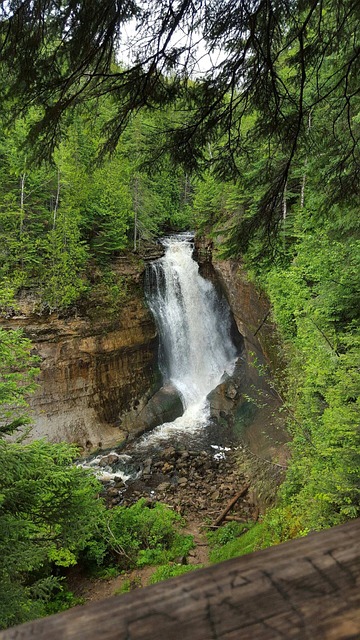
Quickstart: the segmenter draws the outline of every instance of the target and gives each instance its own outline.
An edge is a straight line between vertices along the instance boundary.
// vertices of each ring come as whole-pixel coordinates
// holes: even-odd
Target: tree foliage
[[[143,498],[129,507],[120,506],[107,512],[100,527],[94,535],[93,540],[86,550],[85,560],[99,564],[116,563],[119,569],[130,569],[135,566],[140,567],[147,565],[163,564],[181,556],[186,556],[193,547],[193,537],[179,532],[178,528],[183,526],[184,522],[181,516],[165,505],[160,503],[156,503],[150,506],[146,504],[146,500]]]
[[[27,445],[6,443],[0,440],[0,458],[1,462],[0,493],[1,558],[0,565],[0,628],[46,614],[46,604],[61,588],[59,568],[75,564],[79,553],[89,541],[100,518],[102,506],[96,499],[98,488],[96,480],[72,464],[76,453],[75,449],[66,444],[53,445],[40,441]]]
[[[6,330],[0,327],[0,438],[5,434],[10,434],[22,426],[26,425],[29,421],[26,410],[28,405],[27,401],[29,394],[36,388],[35,377],[39,370],[36,366],[38,359],[30,354],[32,346],[30,340],[26,338],[21,330]]]
[[[243,222],[239,236],[242,246],[260,226],[270,236],[281,221],[282,199],[293,168],[304,160],[307,147],[317,144],[308,133],[311,115],[321,118],[325,112],[330,124],[329,145],[341,148],[341,155],[327,169],[333,197],[342,198],[358,192],[359,160],[358,153],[359,125],[357,115],[359,87],[359,4],[354,0],[227,0],[223,2],[167,2],[119,3],[102,0],[83,3],[16,0],[2,5],[0,29],[2,36],[0,61],[4,66],[11,59],[11,68],[7,72],[7,98],[26,108],[31,104],[39,105],[38,117],[32,128],[33,133],[40,134],[40,147],[51,151],[59,138],[64,118],[74,106],[105,94],[111,96],[113,106],[103,123],[103,149],[114,149],[131,117],[141,106],[153,109],[176,103],[176,116],[167,123],[165,144],[174,158],[193,170],[206,160],[205,144],[215,142],[211,162],[223,176],[239,176],[242,172],[242,159],[253,160],[253,149],[259,136],[267,147],[261,168],[267,180],[255,208]],[[136,19],[137,30],[132,42],[133,64],[116,67],[114,63],[117,53],[120,57],[124,28],[130,19]],[[223,51],[218,63],[209,62],[200,79],[195,74],[199,39],[209,52]],[[242,125],[247,117],[253,118],[253,126],[248,130]]]
[[[298,531],[316,529],[340,523],[360,514],[360,489],[359,480],[360,460],[359,403],[360,379],[358,367],[360,354],[359,348],[360,322],[358,296],[360,248],[358,237],[342,229],[344,218],[352,215],[355,227],[358,219],[352,210],[340,211],[333,206],[332,219],[319,226],[316,213],[310,210],[294,213],[297,239],[291,264],[286,267],[272,267],[267,277],[267,286],[273,302],[275,317],[289,351],[288,380],[288,402],[294,413],[290,422],[293,439],[293,458],[284,488],[284,499],[298,519]]]
[[[31,163],[27,155],[26,138],[36,115],[35,109],[24,118],[17,118],[12,126],[6,126],[4,119],[0,120],[0,144],[2,189],[0,195],[0,254],[2,258],[0,276],[7,292],[7,301],[0,302],[4,311],[11,312],[13,297],[21,288],[35,288],[38,292],[41,310],[62,310],[74,304],[82,297],[91,294],[92,273],[95,265],[108,270],[110,260],[131,249],[139,250],[143,242],[156,236],[163,226],[188,226],[190,217],[188,203],[183,195],[187,177],[181,169],[169,166],[164,161],[148,171],[143,166],[147,151],[146,132],[152,125],[152,120],[146,113],[135,117],[111,158],[106,159],[102,165],[96,164],[96,154],[102,139],[101,127],[110,109],[109,101],[105,98],[73,114],[72,120],[63,131],[62,139],[53,154],[50,162]]]

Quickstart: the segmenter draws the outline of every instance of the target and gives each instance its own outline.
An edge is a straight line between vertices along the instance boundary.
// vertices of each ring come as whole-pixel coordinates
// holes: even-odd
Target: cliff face
[[[170,387],[161,387],[161,378],[158,368],[158,340],[154,321],[144,302],[141,265],[123,257],[113,267],[120,276],[124,276],[130,284],[127,297],[118,314],[110,313],[106,306],[97,305],[95,313],[89,306],[75,317],[61,318],[56,315],[38,315],[29,295],[20,300],[19,314],[1,323],[8,328],[23,328],[25,333],[32,341],[41,361],[38,390],[30,400],[34,423],[29,438],[34,439],[44,437],[52,442],[65,441],[78,443],[86,452],[119,444],[165,421],[172,421],[182,413],[182,406],[177,391]],[[254,387],[260,393],[271,393],[271,389],[254,364],[254,354],[258,363],[263,364],[267,359],[274,363],[276,350],[273,328],[269,320],[269,304],[265,297],[257,291],[237,262],[225,261],[211,261],[211,246],[198,245],[197,252],[202,272],[219,286],[228,299],[238,331],[234,329],[234,339],[242,355],[236,377],[218,387],[211,400],[214,417],[220,417],[224,414],[242,422],[241,411]],[[255,451],[268,448],[271,426],[267,425],[266,443],[261,443],[265,420],[270,423],[270,418],[259,412],[245,432],[245,439]],[[160,256],[153,253],[149,257],[153,259]]]
[[[256,289],[255,285],[250,281],[241,265],[238,261],[225,260],[227,261],[214,261],[214,268],[224,290],[232,310],[237,327],[244,339],[247,352],[254,352],[261,362],[264,358],[272,368],[276,366],[277,356],[277,346],[275,334],[275,326],[270,319],[270,305],[268,300],[262,292]]]
[[[279,344],[276,335],[276,329],[270,318],[270,304],[264,293],[258,290],[248,277],[240,262],[236,260],[219,260],[212,258],[212,242],[202,238],[197,244],[197,258],[204,276],[210,278],[220,286],[228,301],[237,328],[243,339],[241,358],[232,381],[225,382],[212,393],[211,401],[215,416],[224,412],[233,417],[234,427],[242,441],[249,446],[252,452],[263,457],[284,460],[287,455],[285,444],[289,439],[283,424],[283,415],[280,410],[281,400],[274,390],[271,375],[282,366]]]
[[[1,323],[8,328],[23,328],[26,334],[33,342],[35,351],[41,359],[38,391],[29,399],[34,422],[29,439],[44,437],[53,442],[61,441],[76,442],[86,450],[108,446],[125,440],[131,431],[138,428],[137,417],[154,391],[161,385],[157,364],[157,339],[156,330],[151,314],[144,304],[142,287],[138,286],[126,300],[117,317],[110,317],[106,307],[90,319],[85,315],[62,319],[54,315],[41,316],[32,312],[29,298],[20,302],[20,310],[16,316]],[[139,273],[131,275],[139,281]]]

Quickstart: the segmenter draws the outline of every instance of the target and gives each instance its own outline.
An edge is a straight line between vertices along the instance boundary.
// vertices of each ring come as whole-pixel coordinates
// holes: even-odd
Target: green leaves
[[[36,367],[37,359],[30,353],[32,346],[30,340],[26,339],[21,330],[6,330],[0,328],[0,435],[11,433],[22,425],[27,424],[29,420],[24,410],[27,406],[27,399],[30,393],[36,389],[35,378],[40,370]]]
[[[93,542],[86,551],[87,560],[97,560],[99,564],[103,563],[106,556],[115,560],[120,567],[125,568],[165,563],[187,554],[193,546],[193,537],[179,533],[177,528],[182,526],[183,522],[181,517],[165,505],[158,503],[147,507],[145,499],[141,499],[131,507],[117,507],[107,512],[102,526],[94,537],[97,542]]]
[[[0,626],[4,627],[14,622],[20,622],[46,613],[45,605],[59,585],[58,580],[52,576],[55,567],[65,567],[75,564],[80,553],[92,538],[94,530],[103,517],[104,506],[97,498],[99,486],[95,478],[72,464],[77,452],[76,448],[66,444],[49,444],[43,441],[38,441],[28,445],[0,442],[0,526],[2,534],[0,542],[0,582],[12,597],[12,604],[4,602],[0,605]]]
[[[106,269],[111,259],[126,251],[136,248],[159,233],[162,227],[189,228],[191,216],[189,205],[191,188],[190,179],[179,169],[162,162],[155,163],[149,157],[149,143],[145,134],[154,126],[154,117],[146,113],[134,117],[112,156],[104,159],[100,166],[96,161],[96,155],[103,141],[103,125],[113,108],[111,99],[105,97],[80,109],[75,109],[62,133],[62,137],[52,156],[52,163],[31,164],[26,153],[25,139],[36,114],[32,111],[24,118],[16,118],[12,126],[7,128],[0,119],[0,176],[2,187],[0,194],[0,277],[6,285],[0,297],[0,311],[9,312],[19,288],[35,288],[39,295],[39,309],[51,312],[73,306],[90,289],[94,264]]]
[[[357,517],[360,512],[360,486],[358,481],[360,468],[360,342],[359,285],[360,249],[357,237],[358,219],[355,209],[340,209],[334,204],[327,220],[319,220],[319,212],[307,209],[299,210],[295,215],[295,227],[299,238],[293,248],[293,260],[286,268],[272,267],[266,278],[267,286],[273,305],[275,318],[286,345],[288,357],[287,383],[288,387],[288,401],[295,415],[292,425],[292,459],[286,481],[282,489],[283,503],[291,506],[291,518],[299,518],[303,530],[317,529],[340,523],[351,517]],[[349,234],[349,225],[343,226],[343,219],[352,220],[352,234]],[[318,205],[321,196],[318,192],[316,198]]]

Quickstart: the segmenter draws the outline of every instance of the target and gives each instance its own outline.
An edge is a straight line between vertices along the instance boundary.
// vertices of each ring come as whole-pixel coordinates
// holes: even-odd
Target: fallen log
[[[244,524],[248,522],[248,519],[240,517],[229,515],[227,515],[224,520],[226,521],[224,522],[235,522],[239,523]]]
[[[214,523],[210,528],[215,528],[219,526],[224,520],[229,511],[231,510],[238,500],[246,494],[249,488],[249,485],[246,485],[239,493],[235,495],[227,505],[226,507],[218,517]]]

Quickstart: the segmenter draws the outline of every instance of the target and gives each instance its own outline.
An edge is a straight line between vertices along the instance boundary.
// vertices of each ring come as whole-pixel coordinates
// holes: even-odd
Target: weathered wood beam
[[[360,519],[344,525],[223,563],[128,594],[110,598],[16,627],[0,633],[0,640],[243,640],[295,639],[300,640],[348,640],[360,637]]]

